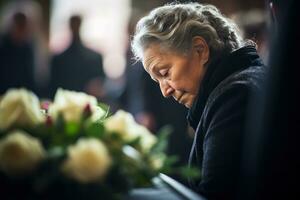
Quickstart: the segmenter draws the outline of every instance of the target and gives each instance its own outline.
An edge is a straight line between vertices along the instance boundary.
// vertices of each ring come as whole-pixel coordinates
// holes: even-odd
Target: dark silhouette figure
[[[66,89],[78,91],[82,91],[95,96],[99,98],[103,96],[102,82],[105,76],[103,71],[102,60],[102,56],[98,53],[84,46],[81,40],[80,35],[81,17],[76,15],[70,18],[70,27],[72,34],[72,41],[69,47],[62,53],[53,57],[51,64],[51,87],[52,95],[55,93],[56,89],[60,87]]]
[[[270,21],[269,36],[271,42],[270,47],[269,71],[264,90],[254,99],[251,114],[249,121],[247,138],[245,138],[245,148],[243,156],[244,160],[243,165],[242,181],[239,199],[247,200],[254,199],[260,200],[271,199],[297,199],[299,196],[300,163],[299,150],[299,127],[300,99],[298,93],[300,91],[299,76],[300,71],[297,64],[299,57],[297,50],[300,44],[299,38],[300,32],[296,25],[299,20],[299,11],[298,2],[294,0],[266,0],[266,5],[270,5],[269,9],[272,16],[272,21]]]
[[[33,45],[30,39],[30,31],[27,17],[24,13],[18,12],[13,15],[11,25],[8,31],[1,36],[0,41],[0,94],[3,94],[8,88],[17,87],[24,87],[33,90],[34,88],[34,77],[33,73],[34,65],[34,60]]]

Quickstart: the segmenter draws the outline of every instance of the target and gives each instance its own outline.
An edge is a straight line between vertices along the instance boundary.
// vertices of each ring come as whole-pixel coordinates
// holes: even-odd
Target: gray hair
[[[158,43],[163,48],[173,50],[179,53],[186,53],[190,50],[193,37],[200,36],[204,38],[208,45],[210,50],[210,59],[222,53],[231,52],[241,47],[243,42],[242,38],[236,25],[229,19],[222,15],[220,11],[213,5],[205,5],[197,3],[188,3],[184,4],[176,3],[168,4],[157,8],[151,11],[150,14],[139,20],[136,27],[136,31],[131,43],[132,50],[137,60],[141,60],[143,55],[144,50],[154,43]]]

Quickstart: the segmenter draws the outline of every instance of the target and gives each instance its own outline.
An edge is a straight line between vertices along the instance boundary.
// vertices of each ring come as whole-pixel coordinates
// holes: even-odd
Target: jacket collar
[[[196,130],[209,95],[217,86],[218,84],[232,74],[236,72],[244,69],[252,65],[257,65],[261,64],[261,61],[254,46],[249,45],[241,48],[231,53],[222,56],[218,59],[211,63],[207,66],[208,68],[204,77],[197,96],[193,104],[188,113],[187,119],[190,125]]]

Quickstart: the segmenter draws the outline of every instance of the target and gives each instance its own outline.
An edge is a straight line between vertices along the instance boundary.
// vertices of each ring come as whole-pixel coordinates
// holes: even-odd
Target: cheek
[[[184,68],[183,70],[177,71],[172,73],[172,76],[170,82],[169,80],[169,85],[176,90],[183,91],[189,91],[191,87],[191,84],[190,77],[186,70]]]
[[[185,74],[185,75],[180,77],[180,79],[176,79],[173,83],[173,88],[176,90],[182,91],[193,94],[197,93],[199,89],[199,84],[200,84],[198,79],[195,75],[195,73],[191,73],[193,74]]]
[[[181,91],[187,92],[191,90],[192,86],[192,85],[189,79],[184,77],[185,76],[182,76],[177,79],[173,79],[173,80],[169,82],[169,84],[172,88],[176,90]]]

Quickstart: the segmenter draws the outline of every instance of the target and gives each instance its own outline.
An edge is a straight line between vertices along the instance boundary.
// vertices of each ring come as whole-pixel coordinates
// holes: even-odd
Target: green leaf
[[[51,148],[48,152],[48,154],[49,158],[53,158],[60,157],[65,154],[64,148],[61,146],[55,146]]]
[[[178,160],[178,156],[172,155],[173,156],[169,156],[165,158],[161,171],[161,172],[166,173],[172,173],[173,171],[173,166]]]
[[[110,106],[106,104],[102,103],[98,103],[98,106],[105,111],[105,113],[101,118],[100,120],[103,120],[110,116],[110,111],[109,113],[110,109]]]
[[[156,143],[157,144],[154,144],[150,150],[150,154],[155,154],[163,152],[165,152],[168,146],[168,138],[173,129],[171,126],[164,126],[158,133],[158,139]]]
[[[119,133],[115,132],[110,132],[112,133],[108,134],[110,140],[121,141],[119,142],[124,142],[122,138]]]
[[[160,135],[158,136],[163,135],[161,136],[166,135],[167,135],[167,136],[173,132],[173,127],[170,125],[166,125],[164,126],[158,131],[157,135]]]
[[[65,121],[62,113],[59,113],[57,118],[55,122],[55,128],[60,131],[63,131],[64,129]]]
[[[141,139],[141,137],[136,137],[136,138],[128,142],[127,144],[134,147],[138,147],[140,143]]]
[[[101,138],[103,137],[104,133],[104,128],[103,124],[99,123],[92,123],[87,127],[86,131],[86,135],[90,137]]]
[[[196,167],[184,166],[185,167],[180,167],[179,170],[180,175],[181,175],[185,178],[194,178],[196,179],[201,177],[201,173],[200,169]]]
[[[65,124],[65,131],[68,136],[76,136],[78,133],[80,129],[80,124],[75,122],[69,122]]]

